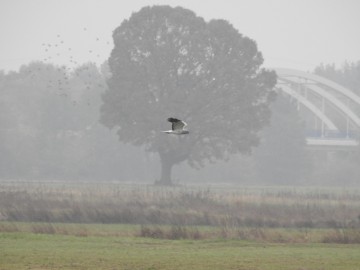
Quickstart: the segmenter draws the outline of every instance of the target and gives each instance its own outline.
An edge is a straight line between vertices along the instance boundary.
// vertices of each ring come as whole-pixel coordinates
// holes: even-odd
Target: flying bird
[[[172,123],[172,128],[171,130],[163,131],[162,132],[169,134],[177,134],[175,135],[189,134],[189,131],[186,129],[187,123],[181,120],[174,118],[171,117],[167,119],[167,121]]]

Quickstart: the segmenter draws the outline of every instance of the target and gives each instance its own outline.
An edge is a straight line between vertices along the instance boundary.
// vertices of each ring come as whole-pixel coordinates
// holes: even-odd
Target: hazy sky
[[[39,60],[72,66],[89,61],[100,63],[107,59],[112,48],[112,31],[125,19],[129,18],[133,12],[137,12],[142,6],[167,4],[173,6],[181,6],[192,10],[199,16],[203,17],[207,20],[220,18],[227,20],[244,35],[255,40],[265,59],[265,66],[292,68],[309,71],[321,63],[334,63],[340,66],[345,61],[360,61],[360,0],[206,0],[181,0],[177,1],[143,0],[122,1],[118,0],[0,0],[0,70],[16,70],[22,65],[34,60]]]

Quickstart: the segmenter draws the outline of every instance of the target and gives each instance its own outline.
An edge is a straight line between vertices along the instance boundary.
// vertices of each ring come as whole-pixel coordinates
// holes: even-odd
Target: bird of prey
[[[184,121],[174,118],[171,117],[166,120],[172,123],[172,128],[171,130],[163,131],[162,132],[169,134],[177,134],[175,135],[189,134],[189,131],[186,129],[185,128],[187,125]]]

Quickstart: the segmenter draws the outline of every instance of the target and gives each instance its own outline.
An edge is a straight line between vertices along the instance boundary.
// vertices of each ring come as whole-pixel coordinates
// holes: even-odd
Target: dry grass
[[[196,187],[186,187],[166,188],[150,186],[142,186],[111,183],[79,183],[75,184],[58,182],[46,183],[9,183],[0,183],[0,219],[9,222],[81,223],[124,224],[135,224],[144,225],[144,231],[140,235],[149,236],[153,235],[166,238],[190,238],[203,237],[200,232],[184,231],[180,228],[188,226],[211,226],[221,228],[221,234],[225,236],[245,238],[262,238],[261,229],[270,228],[329,228],[334,229],[333,236],[329,235],[328,239],[342,239],[341,229],[358,231],[360,227],[360,190],[293,188],[258,188],[214,187],[207,189]],[[157,232],[151,225],[169,225],[173,232]],[[34,228],[34,232],[41,231],[51,233],[54,228],[46,226],[42,228]],[[241,230],[238,228],[254,228],[253,232]]]

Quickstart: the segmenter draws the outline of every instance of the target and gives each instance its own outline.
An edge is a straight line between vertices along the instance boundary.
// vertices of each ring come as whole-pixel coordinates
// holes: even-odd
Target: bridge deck
[[[307,138],[307,145],[312,146],[331,146],[348,147],[352,147],[360,145],[358,144],[360,143],[356,140],[352,139],[348,139],[328,138]]]

